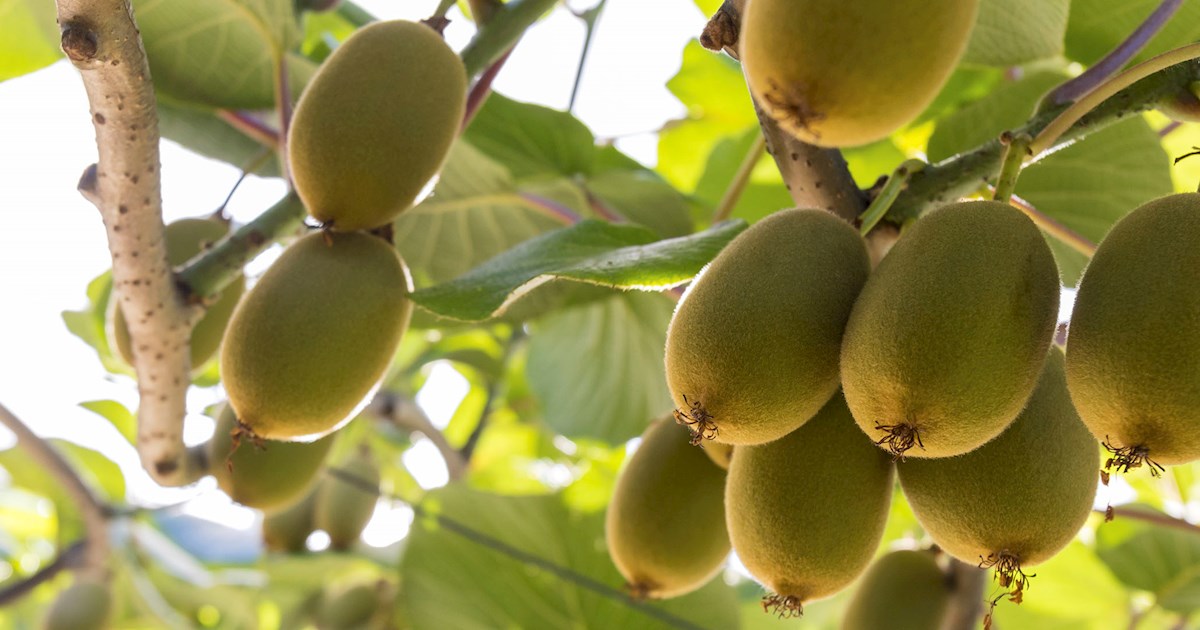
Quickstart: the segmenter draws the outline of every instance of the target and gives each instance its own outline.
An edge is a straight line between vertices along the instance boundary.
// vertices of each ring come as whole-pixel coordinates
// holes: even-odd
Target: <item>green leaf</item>
[[[64,440],[48,440],[68,461],[76,472],[93,491],[99,492],[102,500],[115,501],[123,501],[125,497],[125,480],[122,472],[118,465],[99,452]]]
[[[639,168],[632,170],[609,170],[587,177],[585,187],[608,208],[624,219],[650,228],[661,237],[681,236],[692,232],[692,223],[687,200],[653,171]]]
[[[450,280],[521,242],[562,225],[561,221],[547,216],[519,195],[510,172],[501,164],[466,142],[455,143],[431,197],[401,214],[395,223],[395,242],[398,250],[411,268],[418,286]]]
[[[994,66],[1011,66],[1060,55],[1063,50],[1063,42],[1071,5],[1071,0],[982,0],[979,13],[963,62]]]
[[[1095,243],[1099,243],[1117,220],[1147,201],[1171,193],[1173,189],[1170,173],[1170,163],[1158,137],[1142,117],[1134,117],[1089,136],[1029,167],[1023,172],[1015,192],[1041,212]],[[1065,285],[1071,286],[1077,283],[1087,260],[1085,256],[1056,240],[1050,239]]]
[[[1030,72],[1020,80],[1007,82],[984,97],[966,106],[938,121],[936,128],[928,143],[927,153],[930,160],[937,162],[996,138],[1001,132],[1021,125],[1031,116],[1037,103],[1044,94],[1067,78],[1063,74],[1049,71]]]
[[[1169,610],[1187,612],[1200,607],[1200,535],[1194,532],[1119,516],[1115,521],[1101,525],[1096,532],[1097,553],[1118,580],[1130,587],[1153,592],[1158,605]],[[1136,510],[1165,517],[1162,513],[1143,506],[1130,506],[1123,509]]]
[[[240,168],[245,168],[266,156],[263,165],[251,171],[262,176],[279,176],[278,162],[273,150],[265,147],[235,129],[216,115],[216,110],[205,106],[178,101],[159,92],[157,102],[160,131],[163,137],[178,143],[188,149],[206,157],[223,161]]]
[[[109,372],[123,374],[132,374],[132,370],[110,349],[106,327],[108,304],[112,289],[111,271],[106,271],[89,282],[87,289],[88,306],[78,311],[63,311],[62,316],[67,329],[85,343],[95,349],[102,364]]]
[[[513,178],[519,180],[539,176],[571,176],[591,173],[596,151],[594,137],[583,123],[570,114],[542,106],[518,102],[498,94],[491,94],[464,133],[464,138],[484,154],[507,167]]]
[[[1037,576],[1033,577],[1022,604],[1015,605],[1003,600],[994,610],[996,628],[1047,628],[1081,630],[1109,630],[1122,625],[1118,621],[1127,618],[1129,593],[1107,570],[1092,549],[1076,540],[1057,555],[1035,569]]]
[[[292,0],[135,0],[134,8],[156,89],[179,99],[224,108],[272,108],[275,103],[276,60],[299,40],[299,32],[294,18]],[[301,57],[288,56],[288,65],[292,96],[296,97],[315,69],[314,65]]]
[[[62,57],[59,47],[59,31],[56,25],[56,12],[54,3],[37,0],[0,0],[0,81],[17,77],[50,65]]]
[[[536,323],[531,337],[527,370],[530,386],[542,404],[545,422],[555,431],[569,438],[590,437],[610,443],[619,443],[639,435],[650,420],[670,410],[673,406],[666,386],[663,363],[666,331],[674,306],[669,298],[658,294],[626,293],[595,304],[549,315]]]
[[[757,123],[735,135],[719,139],[708,154],[703,173],[695,185],[694,196],[704,205],[705,215],[702,219],[710,217],[721,201],[753,144],[762,133]],[[730,216],[753,222],[780,209],[793,207],[794,202],[783,182],[772,157],[763,150],[750,177]]]
[[[132,445],[136,446],[137,430],[137,420],[135,414],[119,402],[112,400],[96,400],[79,403],[81,407],[93,412],[110,422],[117,431]]]
[[[666,84],[670,91],[687,109],[687,119],[667,126],[659,136],[657,171],[676,187],[686,192],[694,189],[703,173],[711,153],[721,139],[742,134],[751,126],[757,127],[757,119],[738,63],[723,55],[718,55],[704,49],[696,42],[690,42],[684,49],[681,70]]]
[[[661,629],[665,622],[639,608],[665,612],[702,628],[737,629],[738,625],[735,595],[718,577],[696,593],[661,603],[647,603],[636,608],[620,595],[623,581],[604,550],[603,513],[577,513],[566,508],[559,496],[501,497],[475,492],[461,486],[451,486],[433,493],[427,503],[449,520],[440,523],[433,517],[417,518],[401,566],[401,596],[410,613],[413,627],[465,630],[503,628],[620,628],[624,630]],[[612,594],[606,597],[528,561],[520,561],[495,549],[496,543],[565,569]],[[487,537],[485,544],[448,527],[462,523]]]
[[[647,290],[665,289],[689,280],[746,226],[743,222],[726,222],[698,234],[655,242],[653,234],[641,227],[586,220],[578,224],[536,237],[490,260],[455,280],[417,291],[411,296],[415,302],[440,315],[467,321],[481,321],[497,313],[535,287],[553,279],[568,279],[611,287]]]
[[[1096,62],[1119,44],[1161,4],[1161,0],[1073,0],[1065,40],[1067,58],[1089,65]],[[1200,39],[1200,0],[1184,0],[1181,6],[1167,24],[1132,61],[1138,62],[1171,49]]]

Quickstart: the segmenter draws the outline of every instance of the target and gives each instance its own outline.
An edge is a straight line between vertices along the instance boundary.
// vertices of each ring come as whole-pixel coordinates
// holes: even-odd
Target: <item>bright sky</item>
[[[59,313],[84,307],[86,283],[110,265],[100,215],[74,190],[81,171],[96,159],[93,130],[81,81],[71,65],[61,62],[31,75],[0,83],[0,313],[0,402],[45,435],[63,437],[100,450],[118,462],[126,473],[131,500],[167,504],[192,497],[196,512],[210,512],[228,504],[211,479],[187,490],[160,490],[141,470],[134,452],[104,420],[77,406],[85,400],[112,399],[136,408],[136,389],[132,380],[107,376],[91,348],[67,332]],[[657,138],[650,131],[685,112],[663,85],[678,69],[683,45],[701,31],[706,20],[690,0],[610,0],[598,27],[574,112],[600,137],[619,137],[619,148],[652,165]],[[565,109],[584,36],[583,24],[561,8],[526,36],[495,83],[496,90],[515,98]],[[233,166],[201,158],[165,140],[161,152],[165,220],[211,213],[220,204],[240,174]],[[241,186],[228,208],[237,221],[248,221],[284,194],[282,182],[250,178]],[[381,18],[422,18],[433,12],[437,0],[361,0],[359,4]],[[436,484],[445,477],[435,451],[427,443],[412,454],[412,463],[423,483]],[[445,422],[457,401],[452,377],[438,394],[419,397],[435,422]],[[200,415],[189,415],[187,440],[198,442],[210,435],[213,425]],[[452,46],[460,49],[473,31],[461,18],[446,31]],[[219,392],[194,390],[188,408],[195,414],[220,397]],[[223,511],[241,527],[253,524],[252,512]],[[11,435],[0,427],[0,448],[12,443]],[[368,531],[368,542],[391,542]],[[587,9],[593,2],[570,2],[577,9]],[[390,514],[378,513],[381,525]]]

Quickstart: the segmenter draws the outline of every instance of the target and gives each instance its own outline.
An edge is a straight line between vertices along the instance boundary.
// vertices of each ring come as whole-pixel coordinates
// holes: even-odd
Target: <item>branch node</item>
[[[64,24],[61,31],[61,45],[63,52],[75,63],[94,60],[99,50],[98,35],[89,24],[82,20],[77,20]]]

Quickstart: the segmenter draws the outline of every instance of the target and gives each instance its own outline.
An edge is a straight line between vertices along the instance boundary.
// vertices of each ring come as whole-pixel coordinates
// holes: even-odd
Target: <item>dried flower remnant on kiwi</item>
[[[994,598],[989,603],[988,611],[984,617],[984,628],[989,630],[992,626],[992,614],[996,606],[1001,599],[1008,597],[1009,601],[1019,605],[1023,600],[1024,591],[1029,587],[1031,578],[1036,577],[1036,574],[1025,574],[1021,568],[1020,558],[1004,551],[999,554],[991,554],[986,558],[980,557],[979,569],[995,569],[994,578],[1001,588],[1010,589]]]
[[[906,452],[916,446],[924,450],[924,445],[921,440],[919,428],[912,424],[906,423],[887,425],[876,422],[874,426],[875,430],[885,432],[884,436],[875,441],[876,445],[882,447],[893,455],[893,461],[904,461]]]
[[[677,424],[686,426],[691,434],[690,444],[694,446],[700,446],[703,440],[715,440],[719,433],[719,429],[713,421],[714,417],[708,413],[700,401],[689,401],[686,395],[683,395],[684,401],[688,406],[688,411],[677,409],[673,410],[673,415]]]
[[[784,596],[776,594],[770,594],[763,597],[761,603],[764,611],[770,614],[774,614],[781,619],[798,618],[803,616],[803,606],[800,598],[793,596]]]

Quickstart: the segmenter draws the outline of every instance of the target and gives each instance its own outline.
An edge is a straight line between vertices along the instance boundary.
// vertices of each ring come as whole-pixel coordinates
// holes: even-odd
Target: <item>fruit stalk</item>
[[[1065,82],[1050,93],[1047,102],[1053,105],[1065,105],[1083,96],[1116,72],[1149,43],[1152,38],[1166,25],[1182,5],[1182,0],[1164,0],[1133,33],[1105,56],[1077,77]]]
[[[307,212],[294,193],[289,193],[274,205],[187,264],[179,270],[176,282],[189,301],[210,299],[241,274],[243,266],[280,238],[299,229]]]
[[[4,406],[0,404],[0,423],[15,434],[20,448],[42,466],[62,487],[74,505],[78,507],[84,523],[82,558],[76,570],[77,575],[103,581],[109,579],[110,551],[106,507],[102,504],[58,451],[29,428],[23,421]]]
[[[469,79],[476,77],[486,68],[496,61],[518,41],[528,27],[557,4],[557,0],[515,0],[504,5],[503,9],[497,9],[484,26],[460,53]]]
[[[993,182],[1001,164],[1004,147],[997,138],[968,151],[931,165],[911,179],[908,187],[899,197],[886,218],[897,225],[918,217],[926,211],[969,195],[976,191],[984,180]],[[1129,86],[1106,99],[1068,128],[1049,148],[1064,146],[1140,112],[1152,109],[1157,101],[1200,78],[1200,61],[1171,66]],[[1034,136],[1047,126],[1063,109],[1059,108],[1036,115],[1024,125],[1011,131],[1015,134],[1024,132]]]
[[[156,103],[146,58],[129,3],[125,0],[57,0],[57,13],[62,32],[62,48],[80,73],[89,99],[99,155],[98,164],[88,168],[79,182],[80,192],[100,210],[106,228],[113,265],[113,285],[125,311],[143,315],[130,318],[130,332],[135,350],[140,399],[138,418],[138,451],[144,468],[160,485],[181,486],[197,480],[204,472],[202,458],[188,453],[181,436],[189,376],[188,336],[202,309],[185,303],[177,291],[167,259],[162,211]]]

